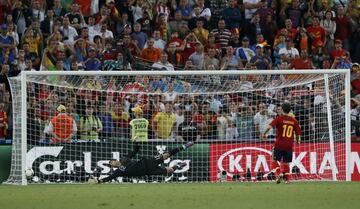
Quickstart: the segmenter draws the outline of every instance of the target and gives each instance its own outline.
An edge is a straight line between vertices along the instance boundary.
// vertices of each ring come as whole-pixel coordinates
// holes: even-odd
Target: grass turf
[[[203,209],[226,209],[239,208],[254,209],[258,208],[279,209],[286,208],[323,209],[338,209],[342,208],[346,209],[359,208],[360,198],[360,182],[349,182],[345,183],[327,182],[305,182],[300,183],[292,183],[287,185],[283,184],[277,185],[274,183],[210,183],[164,184],[120,184],[116,185],[112,184],[94,185],[31,185],[23,187],[22,186],[0,185],[0,208],[9,209],[17,208],[36,209],[82,209],[102,208],[157,209]]]

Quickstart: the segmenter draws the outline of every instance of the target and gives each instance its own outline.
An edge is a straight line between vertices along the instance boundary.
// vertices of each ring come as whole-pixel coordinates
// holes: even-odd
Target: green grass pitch
[[[92,185],[66,185],[62,184],[56,185],[36,185],[22,186],[0,185],[0,208],[5,209],[51,209],[55,208],[64,209],[91,209],[95,208],[138,209],[214,209],[237,209],[241,208],[248,209],[264,208],[269,209],[291,209],[295,208],[314,209],[338,209],[342,208],[346,209],[359,208],[360,202],[360,182],[348,182],[344,183],[328,182],[295,182],[290,184],[260,183],[194,183],[172,184],[114,184]]]

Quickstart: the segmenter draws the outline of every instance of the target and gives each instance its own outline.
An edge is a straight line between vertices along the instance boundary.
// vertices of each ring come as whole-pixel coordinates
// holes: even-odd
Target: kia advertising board
[[[229,143],[227,144],[214,144],[210,145],[210,181],[216,181],[218,173],[223,170],[227,171],[228,179],[229,181],[234,174],[238,174],[243,177],[249,168],[253,178],[260,170],[265,174],[271,170],[271,156],[272,144],[250,143]],[[303,179],[332,180],[332,170],[333,168],[338,180],[345,180],[345,143],[336,143],[335,148],[336,152],[335,157],[336,164],[332,166],[331,154],[329,144],[325,143],[309,144],[304,143],[295,147],[294,149],[293,162],[290,164],[292,169],[295,165],[300,171],[299,177]],[[360,148],[360,144],[353,144],[352,148],[350,166],[353,180],[360,180],[360,173],[359,175],[360,163],[359,154]]]

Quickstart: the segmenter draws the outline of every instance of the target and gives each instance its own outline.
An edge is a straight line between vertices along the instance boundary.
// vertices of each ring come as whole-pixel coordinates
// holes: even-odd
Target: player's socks
[[[289,164],[283,164],[284,179],[285,183],[289,183],[290,173],[290,169]]]

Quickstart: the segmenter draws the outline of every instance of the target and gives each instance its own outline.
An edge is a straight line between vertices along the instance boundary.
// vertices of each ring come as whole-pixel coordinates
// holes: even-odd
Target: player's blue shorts
[[[273,152],[272,154],[273,160],[275,160],[281,162],[281,161],[285,163],[289,163],[292,162],[293,154],[293,152],[291,151],[283,151],[276,148],[273,148]]]

